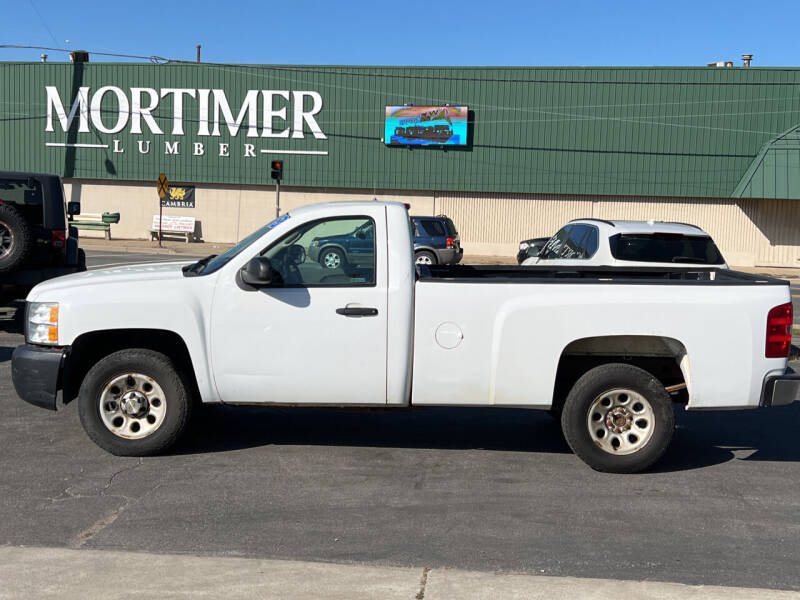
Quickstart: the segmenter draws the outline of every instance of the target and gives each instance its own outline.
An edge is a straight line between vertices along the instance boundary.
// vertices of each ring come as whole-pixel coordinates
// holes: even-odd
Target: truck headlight
[[[59,307],[58,303],[36,302],[32,302],[28,304],[27,317],[27,338],[29,343],[36,344],[56,345],[58,342],[58,329]]]
[[[522,250],[527,250],[529,246],[530,245],[526,242],[521,242],[519,245],[519,249]]]

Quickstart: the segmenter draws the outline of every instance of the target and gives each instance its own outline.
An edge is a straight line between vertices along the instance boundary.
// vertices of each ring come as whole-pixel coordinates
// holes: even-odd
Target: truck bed
[[[791,301],[788,281],[718,268],[650,268],[624,269],[603,267],[569,268],[506,266],[457,266],[419,266],[415,292],[413,404],[463,404],[549,408],[563,357],[581,352],[587,347],[608,356],[630,357],[651,344],[669,348],[670,366],[679,366],[688,389],[688,408],[757,407],[765,375],[784,373],[786,359],[765,357],[767,315],[770,310]]]
[[[669,268],[657,267],[630,269],[622,269],[614,267],[583,267],[555,268],[544,266],[485,265],[417,265],[418,281],[462,283],[526,283],[537,284],[560,283],[597,284],[619,283],[624,284],[654,284],[663,285],[675,284],[733,286],[752,285],[789,285],[788,281],[762,275],[751,274],[728,269],[712,268]]]

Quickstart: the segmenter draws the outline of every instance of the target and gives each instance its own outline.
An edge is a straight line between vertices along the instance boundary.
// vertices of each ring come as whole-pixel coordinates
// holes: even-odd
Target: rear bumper
[[[765,407],[783,406],[800,401],[800,375],[795,374],[793,370],[787,368],[787,373],[783,375],[768,377],[765,381],[762,390],[760,402],[760,406]]]
[[[66,353],[65,349],[54,349],[28,345],[23,345],[16,348],[12,357],[12,381],[17,394],[25,401],[34,405],[56,411],[58,390],[60,389],[62,368]]]
[[[456,264],[460,263],[463,257],[463,249],[459,247],[459,248],[436,249],[437,260],[439,264]]]

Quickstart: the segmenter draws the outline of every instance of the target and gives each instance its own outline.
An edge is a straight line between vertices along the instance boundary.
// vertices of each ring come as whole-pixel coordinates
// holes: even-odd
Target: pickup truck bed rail
[[[545,284],[549,283],[602,284],[613,283],[631,285],[639,284],[688,285],[721,285],[725,286],[758,285],[789,285],[788,281],[771,277],[718,268],[678,269],[659,267],[628,269],[622,269],[614,267],[585,267],[555,268],[545,266],[445,265],[417,265],[418,281],[428,282]]]

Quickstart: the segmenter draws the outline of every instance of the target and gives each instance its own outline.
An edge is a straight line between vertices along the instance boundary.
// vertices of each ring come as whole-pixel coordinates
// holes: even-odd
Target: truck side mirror
[[[265,287],[272,283],[272,268],[269,259],[265,257],[254,257],[244,265],[240,271],[240,276],[243,283],[254,288]]]
[[[67,212],[69,216],[74,216],[80,214],[81,210],[81,204],[82,203],[78,202],[71,201],[67,203]]]

